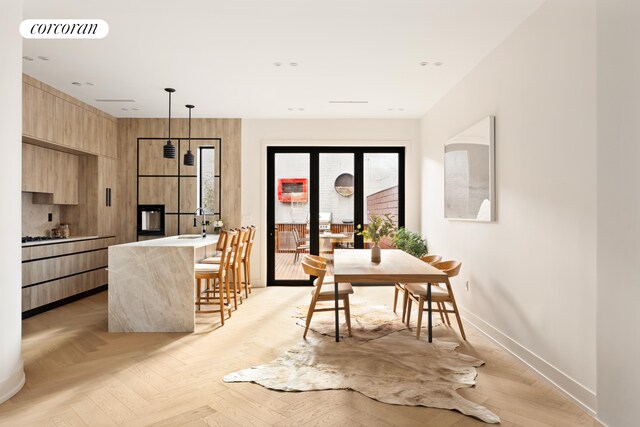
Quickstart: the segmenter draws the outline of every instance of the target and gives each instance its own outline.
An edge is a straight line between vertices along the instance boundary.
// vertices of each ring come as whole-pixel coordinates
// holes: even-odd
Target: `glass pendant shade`
[[[176,159],[176,147],[172,144],[171,137],[171,94],[176,90],[172,88],[165,88],[165,91],[169,93],[169,104],[168,127],[168,139],[163,149],[163,157],[167,159]]]

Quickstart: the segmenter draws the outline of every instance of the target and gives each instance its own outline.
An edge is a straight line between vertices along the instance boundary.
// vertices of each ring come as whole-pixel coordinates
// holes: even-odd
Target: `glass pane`
[[[398,194],[399,176],[399,170],[398,166],[399,160],[397,153],[364,153],[364,219],[366,224],[372,215],[382,216],[386,214],[390,214],[395,225],[398,226],[398,214],[399,198]],[[380,246],[384,248],[392,246],[390,240],[385,238],[381,240]],[[364,246],[368,246],[367,241]]]
[[[276,153],[275,158],[275,208],[275,280],[305,280],[309,277],[304,274],[300,261],[302,255],[309,252],[309,238],[308,231],[309,209],[309,173],[310,155],[305,153]]]
[[[200,165],[199,186],[200,201],[199,206],[203,207],[207,214],[213,214],[219,212],[219,180],[216,176],[216,159],[214,147],[199,147],[199,159]]]
[[[340,249],[353,248],[354,222],[354,153],[320,153],[319,158],[319,211],[320,255],[332,259],[334,249]],[[327,274],[332,274],[333,265],[329,263]]]

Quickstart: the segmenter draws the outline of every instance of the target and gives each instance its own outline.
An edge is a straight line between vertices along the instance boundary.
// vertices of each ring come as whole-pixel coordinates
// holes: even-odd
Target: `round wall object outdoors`
[[[347,173],[341,173],[336,179],[334,185],[335,191],[342,196],[347,197],[351,196],[354,192],[354,178],[353,174]]]

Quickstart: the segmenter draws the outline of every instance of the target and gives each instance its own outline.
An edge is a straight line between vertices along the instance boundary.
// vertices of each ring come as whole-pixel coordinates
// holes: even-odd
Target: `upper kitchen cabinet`
[[[104,113],[26,75],[23,78],[23,136],[27,138],[28,142],[39,144],[46,142],[46,146],[72,152],[78,154],[91,154],[117,158],[117,126],[115,118]]]
[[[111,120],[105,117],[99,117],[98,135],[100,140],[100,153],[101,155],[113,158],[117,158],[117,124],[115,120]]]
[[[85,140],[85,111],[80,107],[74,104],[67,102],[64,103],[63,118],[63,138],[61,142],[64,146],[84,152],[88,152],[89,145]]]
[[[35,203],[66,205],[77,205],[79,197],[78,190],[78,156],[46,148],[23,143],[22,170],[22,191],[37,193],[33,199]]]
[[[36,87],[23,83],[23,134],[26,136],[49,142],[54,142],[57,138],[60,124],[62,117],[62,100]]]

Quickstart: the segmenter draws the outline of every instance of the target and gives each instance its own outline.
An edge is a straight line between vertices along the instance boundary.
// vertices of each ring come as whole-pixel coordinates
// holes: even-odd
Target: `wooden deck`
[[[308,276],[303,272],[300,260],[303,256],[302,253],[299,257],[298,261],[294,262],[295,253],[276,253],[276,258],[275,276],[277,280],[301,280],[308,279]],[[327,267],[327,275],[333,275],[333,264],[329,263]],[[331,260],[333,256],[330,254],[322,254]]]

